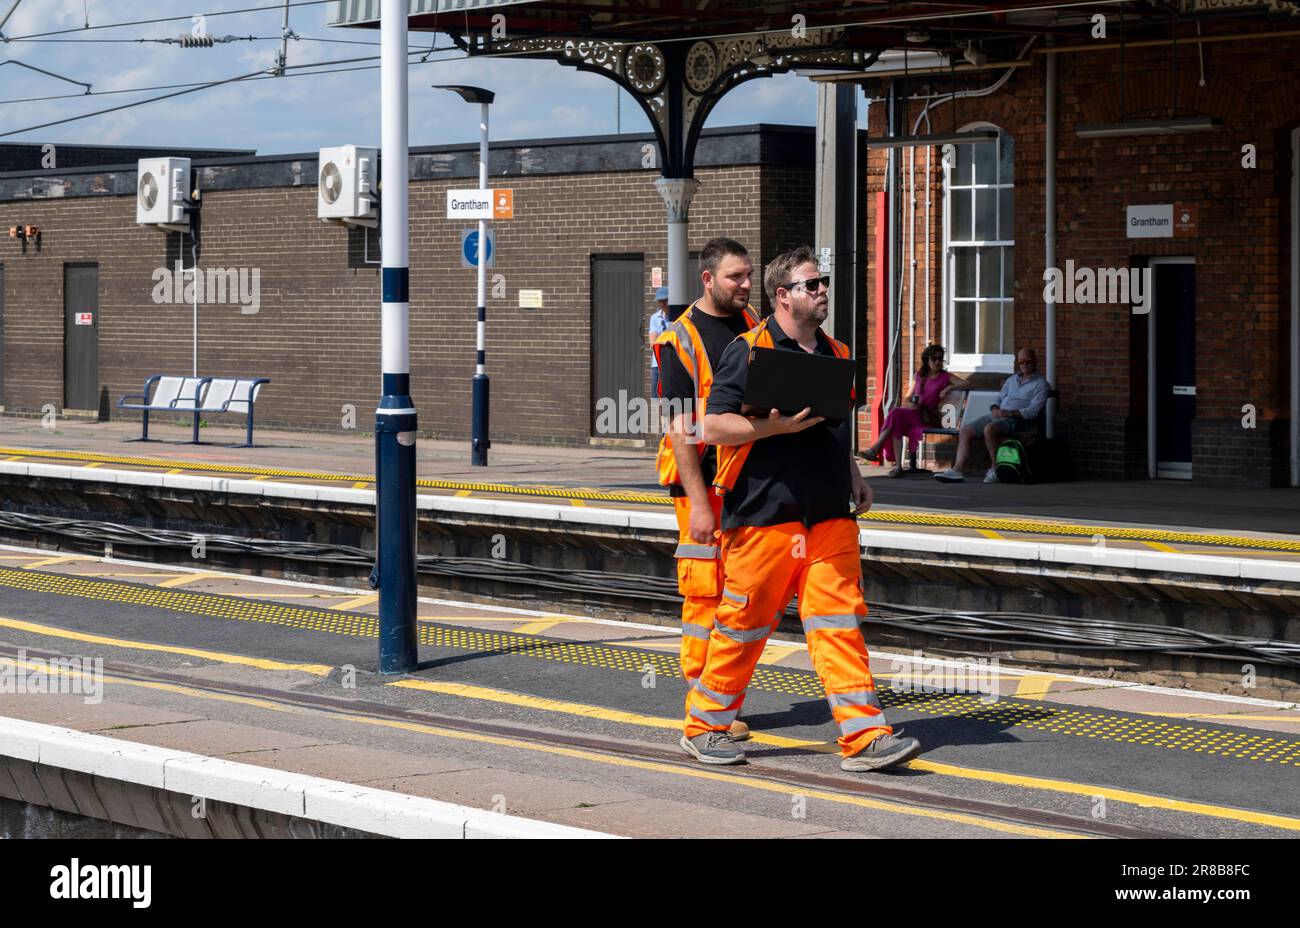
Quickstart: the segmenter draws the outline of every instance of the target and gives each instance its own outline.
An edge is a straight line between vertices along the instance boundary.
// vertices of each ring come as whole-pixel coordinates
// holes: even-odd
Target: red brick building
[[[991,62],[977,71],[962,61],[926,73],[924,56],[914,51],[907,74],[896,57],[889,75],[860,82],[869,98],[869,138],[889,136],[890,93],[897,94],[895,135],[995,129],[996,141],[954,145],[946,167],[941,144],[897,147],[902,243],[898,311],[901,366],[908,381],[928,340],[947,346],[954,370],[1008,375],[1017,346],[1036,347],[1042,370],[1047,337],[1045,300],[1048,66],[1056,61],[1056,268],[1151,270],[1155,302],[1147,314],[1120,302],[1057,302],[1055,385],[1060,393],[1055,425],[1083,475],[1146,479],[1150,462],[1159,476],[1260,486],[1289,483],[1293,324],[1296,296],[1296,231],[1300,226],[1300,19],[1218,18],[1120,35],[1112,16],[1108,38],[1093,40],[1085,22],[1052,47],[1041,34],[986,47]],[[890,151],[873,147],[868,156],[865,201],[872,236],[886,216]],[[1156,207],[1189,221],[1159,237],[1133,237],[1149,226],[1129,224]],[[881,322],[880,299],[871,287],[859,349],[867,354]],[[874,284],[885,260],[873,237],[862,250],[869,264],[863,281]],[[872,355],[867,378],[874,398],[884,378]]]

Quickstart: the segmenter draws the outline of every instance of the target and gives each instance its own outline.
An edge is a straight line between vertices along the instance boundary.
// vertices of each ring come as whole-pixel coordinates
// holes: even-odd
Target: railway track
[[[680,752],[646,744],[517,724],[487,722],[378,704],[362,700],[203,679],[116,662],[104,662],[105,680],[197,690],[212,696],[254,700],[291,710],[323,713],[352,720],[421,727],[436,736],[439,731],[468,734],[601,754],[636,762],[689,770],[700,769]],[[727,776],[770,784],[792,792],[828,793],[1030,828],[1042,829],[1080,838],[1168,839],[1178,836],[1174,833],[989,801],[961,798],[880,782],[801,771],[753,760],[744,766],[727,769]],[[65,655],[24,648],[25,657],[53,661]],[[0,647],[0,656],[17,661],[19,649]]]

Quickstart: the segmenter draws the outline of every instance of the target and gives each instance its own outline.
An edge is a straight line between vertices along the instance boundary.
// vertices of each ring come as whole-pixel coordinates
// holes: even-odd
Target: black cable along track
[[[1300,643],[1202,632],[1191,629],[1017,612],[946,611],[899,604],[870,603],[871,622],[895,628],[1010,648],[1053,648],[1075,652],[1110,651],[1253,661],[1272,665],[1300,666]],[[0,527],[40,535],[54,535],[98,548],[105,544],[169,550],[190,550],[200,536],[208,551],[369,569],[373,563],[373,552],[351,546],[307,542],[254,539],[162,529],[147,529],[112,523],[0,511]],[[511,584],[522,588],[517,599],[535,599],[537,589],[667,603],[681,602],[674,578],[548,567],[488,558],[424,555],[418,558],[418,572],[436,576]],[[797,611],[790,607],[786,613],[797,620]]]
[[[451,717],[325,695],[206,680],[149,668],[105,662],[104,675],[143,683],[164,683],[216,694],[248,697],[330,714],[427,725],[462,732],[503,737],[693,768],[680,751],[590,736]],[[734,776],[790,785],[795,788],[815,788],[921,808],[960,813],[1003,822],[1062,830],[1093,837],[1152,839],[1178,837],[1173,833],[999,803],[951,796],[844,777],[825,775],[751,762],[729,771]],[[51,661],[61,656],[25,647],[23,655]],[[0,656],[17,661],[18,649],[0,647]]]

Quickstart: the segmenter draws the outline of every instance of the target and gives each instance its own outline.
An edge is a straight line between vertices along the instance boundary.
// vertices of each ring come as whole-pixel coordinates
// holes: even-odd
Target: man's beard
[[[715,284],[710,291],[710,295],[714,305],[718,309],[726,312],[733,313],[741,312],[746,306],[743,302],[738,305],[735,293],[730,297],[719,287]]]
[[[828,318],[829,302],[824,303],[815,303],[807,310],[796,309],[792,306],[792,314],[797,321],[801,322],[812,321],[819,325]]]

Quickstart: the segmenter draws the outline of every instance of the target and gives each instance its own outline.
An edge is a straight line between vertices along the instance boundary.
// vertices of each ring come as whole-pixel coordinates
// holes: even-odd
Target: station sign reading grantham
[[[513,218],[513,189],[483,189],[447,190],[447,219],[477,220],[500,220]]]
[[[1126,237],[1131,238],[1179,238],[1196,236],[1198,230],[1197,211],[1195,205],[1179,204],[1150,204],[1148,205],[1130,205],[1126,207]]]

